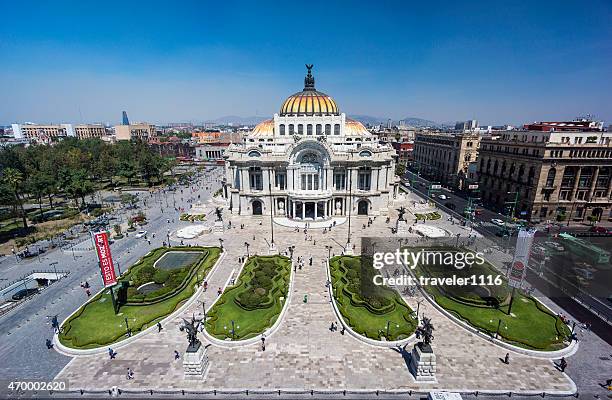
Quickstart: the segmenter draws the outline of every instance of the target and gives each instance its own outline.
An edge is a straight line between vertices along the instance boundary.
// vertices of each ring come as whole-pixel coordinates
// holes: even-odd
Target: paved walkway
[[[293,257],[303,256],[306,260],[304,269],[297,271],[290,307],[278,330],[266,339],[266,352],[257,344],[236,348],[207,347],[211,366],[204,380],[184,380],[181,360],[174,361],[174,349],[182,353],[187,345],[184,334],[177,329],[181,319],[176,319],[166,325],[161,333],[154,332],[119,350],[117,358],[111,361],[106,355],[77,357],[58,375],[56,379],[68,379],[72,388],[108,388],[115,385],[122,388],[181,389],[211,388],[294,389],[420,389],[439,388],[448,389],[538,391],[571,391],[574,384],[549,361],[512,354],[509,366],[501,362],[506,351],[462,329],[424,302],[419,309],[433,320],[436,331],[433,347],[438,359],[438,384],[417,384],[408,370],[406,357],[396,350],[370,346],[349,335],[329,331],[330,322],[336,321],[325,286],[326,279],[324,263],[328,251],[325,246],[332,246],[331,254],[340,254],[347,238],[347,223],[324,235],[321,230],[308,231],[313,240],[306,240],[303,232],[296,233],[294,229],[275,226],[276,245],[281,252],[291,245],[297,246]],[[233,216],[231,231],[222,235],[228,254],[225,260],[209,279],[209,289],[200,298],[210,305],[233,270],[239,268],[238,258],[246,254],[245,241],[250,242],[249,254],[268,254],[269,220],[252,218],[240,218]],[[390,225],[385,224],[384,217],[378,217],[370,228],[361,229],[367,218],[355,218],[352,237],[359,253],[359,237],[363,235],[385,237],[390,236]],[[189,242],[204,245],[218,245],[219,235],[210,234]],[[201,312],[201,304],[195,303],[183,316]],[[127,381],[125,377],[127,367],[134,369],[135,379]],[[416,310],[416,299],[409,299],[410,305]],[[313,256],[313,266],[308,265],[308,258]],[[244,230],[239,229],[240,223],[247,223]],[[304,303],[303,298],[307,293],[309,302]]]

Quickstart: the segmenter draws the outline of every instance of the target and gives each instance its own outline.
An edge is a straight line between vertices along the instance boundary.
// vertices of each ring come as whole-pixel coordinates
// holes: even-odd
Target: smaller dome
[[[272,119],[268,119],[261,122],[253,129],[249,135],[249,137],[255,138],[268,137],[273,137],[274,131],[274,122]]]
[[[346,118],[344,128],[344,134],[348,136],[370,136],[372,135],[364,126],[361,122],[352,119]]]

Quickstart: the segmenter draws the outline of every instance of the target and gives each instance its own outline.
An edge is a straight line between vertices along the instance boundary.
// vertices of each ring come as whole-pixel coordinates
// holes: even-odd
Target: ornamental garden
[[[330,271],[334,300],[341,315],[346,324],[355,332],[370,339],[393,341],[405,339],[414,334],[417,324],[416,317],[412,309],[406,304],[397,291],[383,286],[373,285],[374,268],[370,265],[362,268],[361,256],[340,256],[330,259]]]
[[[512,289],[508,285],[506,278],[502,276],[500,285],[456,285],[424,286],[425,292],[434,299],[437,304],[456,317],[477,329],[510,344],[531,350],[544,351],[553,351],[566,347],[569,343],[570,329],[557,315],[547,308],[534,297],[523,294],[518,290],[515,291],[511,309],[510,308]],[[493,282],[500,273],[487,261],[481,264],[474,263],[466,268],[449,270],[449,265],[431,264],[418,264],[414,270],[417,277],[444,278],[454,274],[459,278],[468,278],[473,275],[485,277],[485,282]],[[466,249],[447,248],[423,249],[425,250],[470,252]],[[409,248],[413,252],[418,252],[422,248]]]
[[[291,260],[285,256],[258,256],[250,257],[246,262],[242,271],[233,286],[226,289],[207,314],[206,331],[215,338],[223,340],[243,340],[258,336],[274,325],[281,313],[287,301],[291,272]]]
[[[105,346],[115,343],[154,325],[177,309],[195,293],[198,283],[204,279],[219,258],[222,249],[215,247],[172,247],[155,249],[142,258],[119,277],[118,284],[113,288],[118,309],[115,313],[110,289],[103,289],[65,321],[61,328],[59,339],[62,344],[72,348],[87,349]]]

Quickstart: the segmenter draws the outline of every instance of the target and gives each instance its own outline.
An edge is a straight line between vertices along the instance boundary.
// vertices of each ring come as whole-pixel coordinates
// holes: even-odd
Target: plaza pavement
[[[434,349],[438,362],[437,384],[417,384],[408,370],[408,358],[397,350],[371,346],[347,334],[329,330],[332,321],[337,321],[325,287],[326,277],[324,268],[328,245],[333,246],[332,254],[339,255],[347,238],[348,224],[342,224],[325,235],[320,229],[307,232],[313,240],[305,240],[305,233],[276,225],[274,229],[276,247],[282,251],[295,244],[294,257],[302,256],[306,260],[304,269],[297,271],[289,309],[277,330],[267,338],[265,351],[257,344],[234,348],[208,346],[209,370],[203,380],[186,380],[183,375],[182,360],[174,360],[174,349],[182,353],[186,347],[186,335],[177,329],[181,321],[178,317],[167,323],[161,333],[151,332],[118,350],[117,358],[110,361],[107,354],[75,357],[55,379],[67,379],[72,389],[106,389],[115,386],[125,389],[332,389],[428,389],[555,392],[574,392],[575,386],[568,377],[557,370],[551,361],[511,353],[509,365],[500,362],[507,351],[471,334],[442,315],[426,302],[421,303],[420,310],[431,319],[435,327]],[[220,236],[228,253],[224,261],[207,280],[209,289],[198,298],[211,305],[219,287],[223,287],[233,270],[239,268],[238,257],[246,255],[245,241],[250,243],[249,254],[267,254],[270,231],[270,217],[230,217],[226,212],[226,220],[231,219],[233,228],[220,235],[212,233],[185,243],[218,246]],[[362,226],[368,218],[356,217],[352,223],[352,239],[358,255],[360,236],[390,237],[390,227],[383,216],[376,218],[372,226],[364,230]],[[199,300],[183,313],[184,318],[202,312]],[[127,367],[134,369],[135,379],[126,380]],[[465,233],[465,228],[448,224],[447,229]],[[408,303],[416,310],[416,298],[410,298]],[[308,258],[313,256],[313,266],[308,266]],[[303,298],[307,293],[309,302],[304,303]],[[244,230],[239,229],[241,223],[247,224]],[[397,217],[393,210],[392,221]]]

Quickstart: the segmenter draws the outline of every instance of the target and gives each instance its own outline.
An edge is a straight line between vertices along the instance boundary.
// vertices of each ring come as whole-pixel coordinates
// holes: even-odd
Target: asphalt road
[[[79,286],[81,282],[87,280],[91,287],[91,293],[94,294],[102,288],[102,281],[94,251],[78,253],[75,260],[70,252],[64,253],[58,248],[45,254],[40,264],[36,258],[29,261],[16,262],[14,258],[8,256],[0,265],[0,272],[3,278],[12,279],[34,269],[46,268],[51,262],[58,261],[57,269],[70,271],[67,277],[51,285],[15,309],[0,317],[0,352],[1,356],[0,371],[3,380],[20,379],[52,379],[71,359],[53,350],[48,350],[44,341],[52,338],[53,331],[49,317],[55,315],[62,321],[87,300],[86,292]],[[170,207],[165,207],[165,197],[151,199],[148,193],[139,195],[141,199],[147,199],[147,207],[141,208],[146,212],[149,223],[144,227],[149,233],[148,237],[153,241],[150,246],[145,239],[136,239],[134,235],[115,241],[111,246],[113,258],[120,268],[131,265],[153,248],[160,247],[166,238],[167,228],[175,230],[179,223],[179,213],[174,211],[172,193],[167,194]],[[184,188],[183,202],[180,201],[180,186],[174,196],[177,201],[177,207],[189,208],[187,197],[201,195],[200,202],[208,199],[221,185],[208,183],[212,177],[202,176],[195,185],[200,188],[195,194],[188,193],[188,189]],[[167,218],[174,219],[174,224],[167,224]],[[155,240],[150,236],[153,232],[157,233]],[[160,206],[159,199],[163,205],[164,213]],[[205,186],[210,186],[209,191],[205,190]]]

